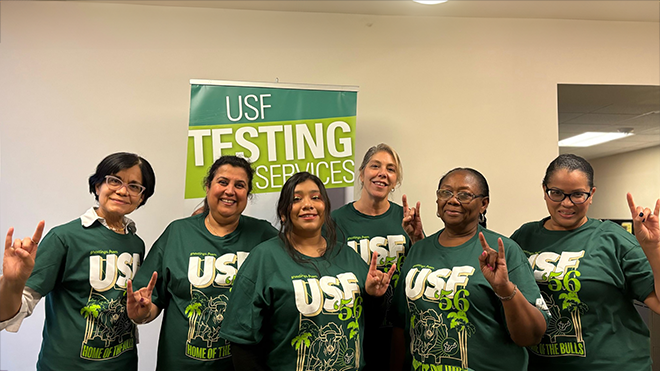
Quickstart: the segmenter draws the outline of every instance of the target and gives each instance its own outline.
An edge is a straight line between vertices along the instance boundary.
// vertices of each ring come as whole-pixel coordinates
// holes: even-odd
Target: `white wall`
[[[589,210],[589,217],[612,219],[631,219],[631,214],[626,201],[626,193],[631,192],[637,205],[649,208],[653,210],[656,200],[660,198],[660,146],[635,151],[596,159],[590,162],[594,170],[594,182],[597,189],[594,201]]]
[[[157,173],[156,195],[133,215],[148,246],[171,220],[189,214],[192,207],[182,200],[189,99],[189,79],[196,78],[336,84],[360,86],[356,143],[358,159],[374,143],[387,142],[400,152],[406,170],[402,191],[421,203],[427,234],[442,227],[435,215],[434,192],[441,174],[454,167],[467,166],[482,170],[491,185],[490,228],[509,235],[521,223],[546,216],[540,185],[545,167],[557,154],[557,83],[624,84],[660,85],[658,23],[370,16],[199,9],[69,2],[2,2],[0,17],[0,231],[15,225],[18,235],[27,235],[41,218],[51,227],[78,217],[93,201],[86,188],[86,179],[100,159],[112,152],[123,150],[138,152],[151,162]],[[32,370],[37,355],[43,313],[37,313],[18,334],[1,333],[0,369]],[[142,370],[154,369],[157,325],[147,325],[140,348]]]

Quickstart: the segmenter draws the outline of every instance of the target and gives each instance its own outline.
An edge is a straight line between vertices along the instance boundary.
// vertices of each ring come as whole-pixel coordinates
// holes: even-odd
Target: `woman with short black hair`
[[[522,371],[527,370],[527,353],[523,347],[537,344],[546,329],[545,308],[525,255],[515,242],[486,228],[485,214],[490,201],[489,188],[484,176],[476,170],[469,168],[454,168],[441,178],[436,192],[437,215],[444,222],[445,228],[416,243],[407,257],[401,272],[401,278],[396,290],[393,308],[393,359],[392,370],[415,370],[440,368],[462,370],[497,371],[501,370]]]
[[[543,194],[549,215],[541,220],[524,224],[510,237],[518,242],[528,256],[537,283],[552,315],[547,330],[539,345],[529,347],[530,361],[529,370],[579,369],[584,370],[651,370],[649,331],[633,304],[634,299],[643,302],[656,313],[660,313],[658,276],[653,274],[660,269],[660,234],[658,223],[659,199],[654,212],[647,208],[636,207],[629,193],[628,200],[637,238],[614,223],[586,217],[596,191],[593,168],[586,159],[573,154],[562,154],[553,160],[547,168],[542,183]]]
[[[12,228],[7,236],[3,266],[4,273],[0,283],[0,329],[16,332],[24,318],[30,315],[39,300],[46,296],[46,316],[43,333],[43,341],[36,368],[40,370],[106,370],[110,369],[137,370],[136,332],[126,313],[126,284],[135,274],[143,258],[145,250],[143,241],[136,235],[135,223],[126,216],[143,205],[154,194],[155,176],[150,164],[137,154],[121,152],[109,155],[99,163],[94,174],[89,177],[89,189],[99,204],[69,223],[54,228],[39,242],[40,232],[31,241],[24,240],[19,247],[16,242],[10,247]],[[28,254],[17,253],[18,248],[25,250]],[[37,243],[39,247],[34,258]]]

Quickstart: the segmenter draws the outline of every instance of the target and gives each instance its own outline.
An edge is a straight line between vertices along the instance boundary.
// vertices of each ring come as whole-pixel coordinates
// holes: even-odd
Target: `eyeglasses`
[[[120,189],[125,186],[131,196],[138,196],[142,194],[146,188],[140,184],[132,183],[124,183],[120,178],[110,175],[105,175],[105,182],[111,190],[116,191]]]
[[[549,199],[555,202],[562,202],[567,196],[573,204],[582,204],[586,202],[592,194],[589,192],[579,192],[565,193],[558,189],[554,188],[545,189]]]
[[[463,204],[464,203],[470,203],[473,199],[481,197],[486,197],[482,195],[475,195],[469,192],[463,191],[458,192],[455,194],[454,192],[444,189],[438,189],[436,193],[438,198],[443,201],[448,200],[455,196],[459,203]]]

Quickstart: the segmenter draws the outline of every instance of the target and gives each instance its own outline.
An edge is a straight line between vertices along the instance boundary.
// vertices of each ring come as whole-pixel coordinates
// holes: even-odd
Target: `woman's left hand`
[[[371,256],[371,262],[370,267],[365,284],[365,290],[370,296],[379,297],[385,294],[389,285],[391,279],[396,269],[396,264],[392,265],[387,273],[379,271],[377,268],[378,253],[374,252]]]
[[[482,232],[479,232],[479,240],[483,249],[483,253],[479,256],[480,267],[483,274],[486,279],[490,284],[496,294],[502,297],[506,297],[511,294],[512,286],[509,282],[508,271],[506,263],[504,247],[502,239],[498,237],[498,251],[493,250],[488,244]]]
[[[402,222],[402,226],[405,232],[407,233],[411,240],[411,245],[425,238],[420,213],[420,202],[416,203],[415,207],[409,208],[407,200],[407,196],[404,194],[402,197],[402,203],[403,207],[404,215]]]
[[[642,247],[648,254],[648,249],[660,249],[660,199],[657,200],[653,214],[649,208],[644,208],[640,206],[636,206],[630,193],[628,193],[627,198],[628,204],[632,215],[631,216],[634,226],[634,232],[635,236]]]

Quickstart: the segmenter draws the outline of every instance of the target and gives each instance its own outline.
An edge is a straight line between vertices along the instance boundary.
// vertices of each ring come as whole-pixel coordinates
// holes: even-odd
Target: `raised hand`
[[[374,252],[371,256],[371,261],[369,270],[365,284],[365,290],[369,295],[377,297],[384,295],[388,288],[391,279],[396,269],[396,264],[392,265],[387,273],[379,271],[377,267],[378,254]]]
[[[404,212],[404,216],[402,222],[402,226],[404,230],[408,235],[411,239],[411,243],[413,244],[422,239],[425,238],[421,219],[420,210],[421,202],[417,202],[415,208],[410,208],[407,200],[407,196],[404,194],[402,197],[402,204]]]
[[[12,239],[14,228],[10,227],[6,237],[3,261],[3,278],[12,284],[24,286],[32,272],[34,265],[38,244],[41,239],[45,224],[45,221],[40,221],[37,226],[32,238],[27,237],[22,240],[17,239],[12,243]]]
[[[488,281],[497,295],[505,297],[510,295],[514,285],[509,284],[508,270],[506,265],[505,252],[503,242],[501,238],[498,238],[498,251],[493,250],[488,244],[482,232],[479,232],[479,240],[482,246],[483,251],[479,258],[480,266],[482,272],[487,281]]]
[[[640,206],[635,206],[632,194],[628,192],[627,197],[627,201],[631,212],[634,228],[635,237],[646,252],[650,249],[660,249],[660,228],[659,224],[660,218],[660,199],[656,200],[655,210],[651,212],[650,208],[644,208]]]
[[[153,290],[157,281],[157,272],[154,271],[148,285],[137,291],[133,291],[132,280],[127,281],[127,313],[128,317],[137,323],[144,323],[148,320],[154,318],[149,318],[151,314],[152,301],[151,300]]]

